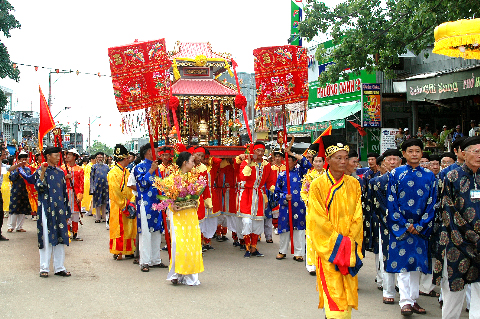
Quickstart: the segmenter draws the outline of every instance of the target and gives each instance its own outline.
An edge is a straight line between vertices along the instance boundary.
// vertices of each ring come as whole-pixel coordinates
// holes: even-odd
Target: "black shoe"
[[[257,250],[251,254],[251,256],[258,257],[264,257],[264,255]]]
[[[227,241],[230,239],[228,238],[227,237],[223,235],[221,238],[222,238],[222,241]]]
[[[207,250],[206,245],[203,245],[202,248],[202,252],[208,251]]]
[[[167,245],[165,245],[162,249],[162,251],[167,251],[168,249]]]
[[[0,235],[0,241],[7,241],[10,240],[2,235]]]
[[[232,245],[235,247],[239,247],[240,245],[241,244],[237,241],[234,241]]]
[[[208,244],[204,246],[206,250],[215,250],[215,248]]]
[[[246,250],[246,246],[244,245],[240,245],[240,250]]]

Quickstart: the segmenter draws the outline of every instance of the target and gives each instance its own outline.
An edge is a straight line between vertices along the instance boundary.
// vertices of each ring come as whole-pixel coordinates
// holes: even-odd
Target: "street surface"
[[[201,285],[196,287],[182,286],[173,286],[166,278],[168,270],[155,268],[146,273],[141,272],[138,265],[134,265],[131,259],[114,261],[108,249],[108,233],[104,223],[95,224],[92,216],[84,216],[83,221],[84,225],[79,227],[79,236],[83,238],[84,242],[73,242],[66,249],[65,267],[73,274],[68,278],[53,275],[52,267],[48,278],[39,278],[39,255],[37,245],[36,222],[29,217],[24,224],[27,233],[6,232],[6,219],[2,231],[11,240],[0,243],[0,318],[210,318],[324,318],[323,310],[318,309],[318,295],[315,277],[308,274],[303,263],[295,262],[290,254],[286,260],[276,260],[279,236],[274,236],[274,244],[267,244],[263,239],[258,248],[266,257],[245,259],[239,249],[232,246],[232,240],[221,242],[211,241],[216,250],[204,252],[205,271],[199,275]],[[359,275],[359,311],[353,311],[352,318],[401,318],[397,294],[395,306],[382,304],[382,293],[375,287],[374,255],[368,252]],[[414,315],[410,318],[441,318],[441,310],[436,298],[420,296],[419,304],[427,310],[427,315]],[[162,251],[163,262],[168,263],[168,254]],[[461,318],[469,318],[464,310]]]

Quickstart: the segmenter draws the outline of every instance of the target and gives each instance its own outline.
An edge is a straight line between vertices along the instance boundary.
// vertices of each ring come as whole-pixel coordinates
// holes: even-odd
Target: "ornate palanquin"
[[[227,72],[232,76],[232,59],[230,53],[217,53],[212,50],[210,43],[188,43],[177,42],[174,50],[169,53],[169,58],[172,64],[172,71],[174,75],[174,81],[172,85],[172,94],[180,99],[180,106],[176,110],[183,144],[190,144],[196,142],[202,145],[222,145],[226,146],[239,144],[239,137],[235,131],[237,127],[233,124],[238,121],[239,111],[234,105],[237,87],[225,82],[219,81],[218,78],[222,73]],[[169,135],[169,143],[172,144],[176,142],[175,136],[170,132],[166,133],[168,124],[166,121],[161,133]]]

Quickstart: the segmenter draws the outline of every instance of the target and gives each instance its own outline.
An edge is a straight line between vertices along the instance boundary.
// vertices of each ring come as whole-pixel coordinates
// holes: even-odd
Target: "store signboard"
[[[480,94],[480,68],[465,71],[446,74],[434,77],[422,79],[407,80],[407,101],[425,101],[426,99],[431,100],[442,100],[446,99]]]
[[[399,133],[399,132],[398,128],[381,128],[380,139],[380,154],[383,154],[386,150],[391,149],[396,149],[395,136],[395,135]]]
[[[340,129],[345,128],[345,120],[343,119],[337,119],[339,120],[326,121],[322,122],[305,124],[301,125],[297,125],[287,126],[287,132],[290,133],[301,133],[318,131],[322,131],[326,129],[329,125],[332,125],[332,129]]]
[[[381,107],[381,84],[375,83],[367,84],[369,83],[364,83],[361,85],[362,96],[362,113],[361,111],[362,125],[364,127],[381,127],[382,108]]]

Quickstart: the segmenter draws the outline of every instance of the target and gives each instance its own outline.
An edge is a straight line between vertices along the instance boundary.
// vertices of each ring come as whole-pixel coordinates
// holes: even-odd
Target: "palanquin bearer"
[[[222,214],[225,216],[227,227],[232,233],[233,245],[238,246],[240,245],[237,233],[237,204],[236,206],[237,199],[236,188],[237,190],[236,181],[235,168],[233,163],[234,159],[225,159],[221,162],[220,167],[219,175],[217,179],[217,189],[221,191],[220,199],[222,206]],[[222,236],[222,241],[226,240]]]
[[[206,231],[205,226],[202,226],[202,222],[203,223],[207,214],[207,209],[213,208],[211,196],[209,187],[206,187],[204,191],[200,196],[199,207],[198,205],[197,212],[199,221],[202,232],[202,238],[204,250],[212,249],[214,248],[210,246],[211,238],[205,238],[205,233]],[[203,162],[205,158],[205,149],[199,146],[194,149],[193,148],[189,149],[194,158],[195,165],[195,169],[199,171],[202,176],[204,176],[207,181],[207,184],[209,184],[208,177],[208,173],[207,166]],[[216,229],[216,224],[213,231],[214,233]]]
[[[267,243],[273,243],[272,234],[273,228],[275,229],[275,233],[278,234],[278,221],[280,205],[274,200],[273,196],[269,196],[269,202],[266,209],[266,218],[265,227],[270,227],[270,230],[265,229],[265,235]],[[280,173],[286,171],[285,160],[285,156],[284,151],[280,148],[275,148],[273,154],[273,161],[271,165],[272,171],[275,175],[275,181],[276,181]],[[267,222],[270,217],[271,223]],[[271,191],[266,190],[267,194]]]
[[[239,213],[242,218],[242,234],[244,238],[246,249],[244,258],[250,258],[250,256],[262,257],[265,256],[256,249],[259,235],[264,231],[264,211],[266,203],[266,196],[264,190],[265,185],[272,192],[275,188],[275,175],[272,171],[270,163],[263,159],[265,151],[265,145],[261,142],[255,142],[253,149],[254,154],[248,156],[242,163],[240,167],[240,180],[245,182],[244,188],[240,196],[240,211]]]
[[[109,229],[110,233],[110,237],[109,248],[115,260],[122,260],[124,255],[129,256],[133,255],[135,251],[135,241],[137,233],[137,220],[128,218],[127,214],[123,212],[128,202],[129,201],[134,202],[134,196],[131,189],[126,185],[130,174],[126,167],[129,163],[129,154],[126,148],[122,144],[117,144],[114,149],[115,165],[112,167],[107,176],[109,188],[110,208],[110,225]]]
[[[310,145],[308,153],[314,156],[313,161],[313,169],[310,169],[304,177],[302,183],[302,188],[300,193],[301,197],[305,204],[306,208],[306,213],[308,216],[308,199],[310,186],[312,182],[322,174],[325,173],[324,164],[325,166],[325,157],[318,153],[319,147],[319,143],[315,143]],[[311,230],[309,220],[307,217],[306,220],[306,268],[310,275],[315,276],[316,274],[316,257],[312,242],[311,235]]]
[[[84,189],[84,174],[83,170],[80,166],[76,164],[76,160],[81,156],[75,148],[73,149],[68,150],[65,159],[65,163],[62,167],[66,177],[67,189],[69,196],[69,202],[72,214],[71,223],[72,239],[78,241],[83,241],[78,235],[78,223],[80,222],[81,202],[83,197]],[[65,165],[68,165],[68,170],[67,168]]]
[[[344,174],[348,159],[349,147],[346,143],[345,139],[339,136],[330,135],[321,137],[329,167],[326,173],[322,174],[311,183],[308,202],[309,210],[307,217],[311,226],[312,243],[317,256],[317,281],[320,299],[319,308],[325,308],[326,318],[351,318],[352,308],[358,309],[358,279],[357,274],[362,264],[361,246],[363,238],[363,220],[360,183],[354,178]]]
[[[158,154],[159,158],[161,162],[158,169],[159,169],[159,173],[162,178],[164,178],[168,177],[173,170],[175,165],[172,162],[174,151],[171,147],[165,146],[164,146],[159,149]]]
[[[305,204],[301,198],[301,194],[302,181],[305,175],[313,165],[304,157],[291,152],[289,148],[285,150],[288,154],[288,164],[290,184],[290,191],[287,187],[287,179],[286,172],[281,172],[277,179],[275,190],[275,199],[280,203],[280,208],[278,230],[280,237],[279,253],[276,258],[279,260],[285,258],[288,251],[290,240],[290,229],[293,229],[294,260],[300,262],[304,262],[305,249],[306,209]],[[290,220],[292,220],[292,227],[290,227]],[[288,201],[292,202],[290,207]]]
[[[55,275],[64,276],[71,276],[70,272],[66,271],[64,264],[65,254],[64,245],[69,245],[69,239],[67,227],[67,221],[71,216],[64,171],[57,167],[60,160],[61,147],[47,147],[44,151],[44,155],[46,159],[46,163],[42,163],[41,169],[37,170],[36,187],[39,197],[39,218],[37,222],[38,243],[40,258],[40,277],[44,278],[48,277],[50,259],[53,253],[53,263]]]

